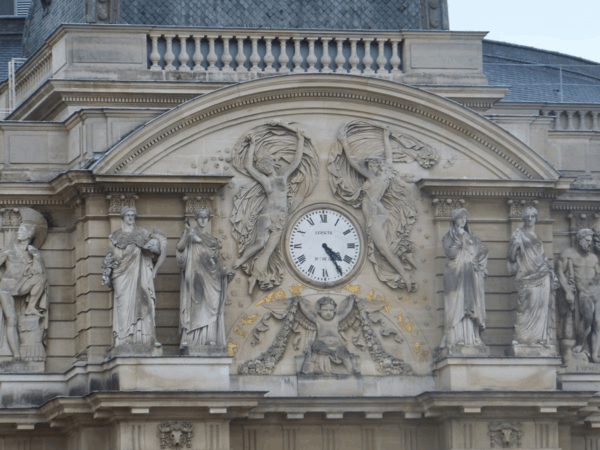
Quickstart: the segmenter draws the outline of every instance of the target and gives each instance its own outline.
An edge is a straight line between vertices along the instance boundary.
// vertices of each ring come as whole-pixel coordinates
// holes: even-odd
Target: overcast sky
[[[600,0],[449,0],[450,29],[454,31],[490,31],[486,38],[555,51],[588,59],[600,63]]]

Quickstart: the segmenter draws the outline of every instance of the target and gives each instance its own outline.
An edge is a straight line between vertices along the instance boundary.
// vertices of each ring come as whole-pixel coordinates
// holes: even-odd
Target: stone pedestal
[[[180,348],[180,354],[187,356],[228,356],[228,350],[227,346],[208,345],[198,346],[194,346],[192,347],[187,345]]]
[[[560,363],[560,357],[551,358],[546,357],[528,358],[492,357],[483,358],[479,357],[446,357],[436,361],[434,372],[436,390],[476,391],[481,390],[508,390],[515,391],[552,390],[556,390],[556,371]]]
[[[452,357],[474,357],[478,356],[483,357],[488,356],[490,353],[489,347],[483,345],[479,346],[467,345],[451,345],[451,346],[442,348],[437,351],[437,358]]]
[[[109,359],[121,356],[150,356],[155,357],[162,356],[163,352],[162,345],[159,343],[152,345],[133,345],[135,344],[117,346],[108,350],[107,359]]]
[[[557,378],[559,388],[564,391],[600,391],[600,364],[593,364],[588,367],[569,367],[559,371]]]
[[[521,344],[513,344],[511,348],[508,351],[508,356],[521,357],[556,357],[558,356],[555,345],[545,346],[539,345],[533,346]]]
[[[102,378],[111,382],[113,386],[112,390],[130,391],[183,390],[210,391],[225,391],[229,389],[229,369],[232,359],[228,357],[135,357],[117,357],[105,362],[101,366]]]
[[[45,370],[45,361],[32,361],[18,360],[13,359],[9,360],[0,362],[0,373],[43,373]]]

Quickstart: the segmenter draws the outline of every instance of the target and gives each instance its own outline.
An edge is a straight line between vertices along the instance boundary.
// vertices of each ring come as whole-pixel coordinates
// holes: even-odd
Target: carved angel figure
[[[155,340],[155,311],[156,295],[153,280],[160,266],[166,258],[167,241],[164,233],[155,229],[152,233],[135,225],[136,211],[134,207],[124,206],[121,211],[122,226],[108,237],[110,249],[103,261],[103,272],[102,283],[113,288],[113,332],[115,340],[115,347],[126,345],[161,346]],[[154,265],[153,262],[155,256],[159,257]]]
[[[368,239],[368,258],[373,263],[379,279],[393,288],[402,287],[416,292],[417,286],[411,272],[416,267],[412,254],[414,245],[409,238],[412,226],[416,220],[417,213],[415,207],[409,201],[406,185],[393,167],[393,162],[405,162],[418,161],[423,167],[428,168],[440,159],[434,150],[409,137],[392,133],[389,129],[363,121],[352,121],[341,129],[338,136],[338,143],[331,152],[328,167],[330,174],[330,184],[335,196],[356,208],[361,208],[365,216]]]
[[[240,256],[233,266],[234,270],[240,267],[250,276],[249,285],[249,294],[257,282],[264,291],[280,284],[282,280],[283,258],[278,244],[289,211],[293,211],[313,189],[318,179],[318,158],[309,140],[302,131],[280,122],[275,121],[265,125],[257,127],[237,145],[233,157],[233,165],[240,172],[253,178],[255,181],[240,191],[234,198],[234,208],[230,219],[233,225],[233,234],[238,243]]]
[[[27,208],[20,209],[21,222],[15,242],[0,250],[0,345],[6,335],[14,360],[43,361],[46,355],[43,343],[43,336],[48,325],[47,309],[48,305],[47,295],[48,283],[44,262],[38,249],[44,242],[47,231],[47,223],[44,217],[37,211]],[[24,302],[24,310],[21,315],[16,300],[22,297]]]
[[[356,335],[352,337],[352,344],[361,350],[367,349],[379,372],[386,374],[405,375],[411,373],[412,368],[402,360],[387,353],[375,333],[376,325],[383,326],[383,316],[380,311],[385,305],[378,302],[367,302],[353,295],[344,298],[339,307],[331,297],[321,297],[314,306],[305,298],[298,296],[285,300],[264,304],[271,312],[265,315],[253,331],[253,346],[261,343],[261,335],[270,329],[268,322],[272,316],[284,323],[269,348],[257,358],[245,362],[237,368],[240,374],[270,374],[283,356],[292,332],[296,334],[292,344],[298,351],[302,346],[305,356],[300,372],[306,375],[360,374],[360,357],[348,351],[346,332],[354,330]],[[395,331],[383,328],[378,332],[383,336],[388,336]],[[303,339],[305,345],[299,345]]]

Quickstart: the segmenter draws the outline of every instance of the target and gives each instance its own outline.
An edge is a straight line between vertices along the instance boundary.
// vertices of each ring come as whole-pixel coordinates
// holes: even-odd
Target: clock
[[[365,239],[363,231],[355,218],[342,208],[335,205],[319,204],[302,209],[291,218],[285,236],[286,255],[290,269],[298,278],[307,284],[322,289],[346,283],[355,277],[364,262]]]

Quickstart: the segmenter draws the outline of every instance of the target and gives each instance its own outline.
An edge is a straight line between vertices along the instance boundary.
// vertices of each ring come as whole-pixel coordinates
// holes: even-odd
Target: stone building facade
[[[573,57],[485,40],[485,32],[449,31],[446,1],[366,2],[329,2],[238,6],[224,2],[211,6],[175,1],[57,0],[33,3],[23,31],[23,65],[0,88],[0,108],[9,114],[0,123],[0,292],[2,311],[0,334],[0,449],[152,450],[161,448],[206,450],[311,449],[478,449],[501,448],[586,450],[600,447],[599,389],[600,297],[598,255],[600,251],[600,65]]]

